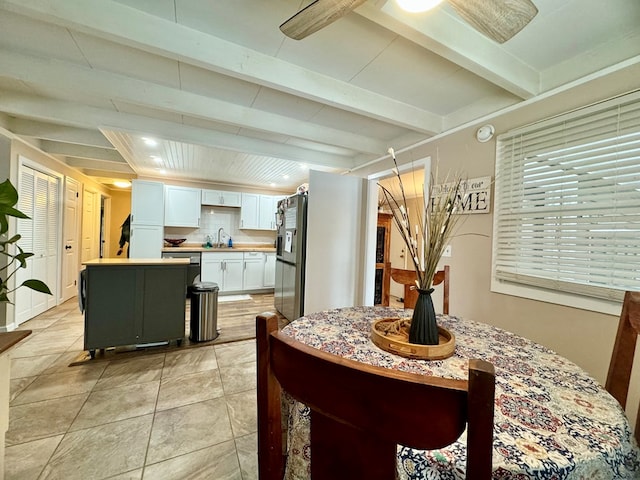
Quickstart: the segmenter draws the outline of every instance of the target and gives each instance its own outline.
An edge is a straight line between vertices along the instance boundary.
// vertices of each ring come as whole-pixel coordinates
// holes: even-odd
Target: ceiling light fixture
[[[397,4],[404,10],[408,12],[414,13],[418,13],[427,11],[434,8],[442,2],[442,0],[396,0]]]
[[[150,158],[151,158],[157,163],[162,163],[162,158],[159,156],[155,155],[151,155]]]
[[[131,187],[131,182],[122,180],[118,180],[113,182],[113,185],[119,188],[126,188]]]
[[[142,138],[142,139],[146,145],[151,146],[157,146],[157,141],[151,138],[143,137]]]

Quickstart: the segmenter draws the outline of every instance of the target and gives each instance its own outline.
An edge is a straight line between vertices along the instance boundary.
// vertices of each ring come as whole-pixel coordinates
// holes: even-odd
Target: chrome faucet
[[[223,227],[221,227],[220,229],[219,227],[217,238],[218,241],[217,246],[220,248],[224,246],[223,242],[222,241],[221,235],[224,230],[223,231]]]

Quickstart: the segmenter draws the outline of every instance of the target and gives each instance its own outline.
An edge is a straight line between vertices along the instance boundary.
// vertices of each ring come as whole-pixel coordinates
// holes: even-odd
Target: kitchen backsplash
[[[226,243],[230,235],[234,243],[249,244],[262,244],[267,243],[274,244],[277,232],[258,230],[240,230],[240,208],[211,206],[202,206],[200,221],[200,228],[164,227],[165,238],[187,238],[185,243],[192,244],[202,244],[206,242],[207,235],[211,235],[213,242],[218,242],[218,232],[220,228],[224,229],[223,239]]]

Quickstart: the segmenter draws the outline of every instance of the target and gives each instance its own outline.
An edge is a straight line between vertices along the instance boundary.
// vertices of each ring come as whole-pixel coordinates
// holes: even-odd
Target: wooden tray
[[[409,343],[408,338],[408,331],[404,330],[397,334],[386,334],[376,327],[385,322],[389,323],[398,320],[398,318],[384,318],[376,321],[373,325],[371,333],[371,339],[377,346],[386,351],[405,357],[418,359],[437,360],[450,357],[455,352],[455,335],[443,327],[438,326],[439,334],[439,345],[424,345]]]

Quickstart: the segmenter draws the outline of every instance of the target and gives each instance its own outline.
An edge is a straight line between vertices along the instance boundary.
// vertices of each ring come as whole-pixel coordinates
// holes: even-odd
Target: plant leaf
[[[0,214],[4,215],[8,215],[13,217],[25,219],[31,219],[28,216],[19,210],[10,206],[2,205],[0,202]]]
[[[7,178],[4,182],[0,183],[0,205],[5,206],[12,207],[17,203],[18,199],[18,192]]]
[[[48,286],[43,282],[39,280],[35,279],[31,279],[24,281],[21,285],[29,288],[33,290],[51,295],[52,294]]]

